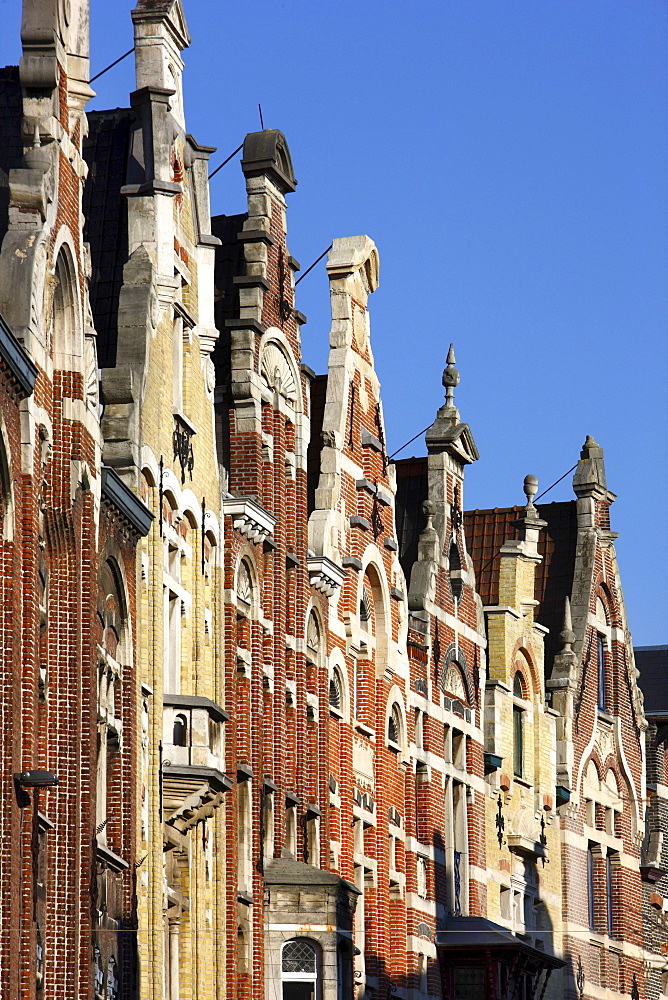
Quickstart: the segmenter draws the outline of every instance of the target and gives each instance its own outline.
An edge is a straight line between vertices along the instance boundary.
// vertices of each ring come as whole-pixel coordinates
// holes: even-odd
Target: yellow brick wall
[[[219,704],[224,703],[222,648],[222,583],[217,552],[212,558],[210,575],[204,577],[201,566],[202,537],[201,510],[203,500],[220,521],[221,501],[213,426],[213,400],[205,385],[205,365],[196,330],[184,337],[182,412],[197,430],[192,440],[194,459],[193,474],[181,485],[182,471],[173,453],[173,311],[171,306],[163,309],[151,344],[141,422],[142,443],[158,464],[162,456],[165,470],[172,470],[181,488],[193,491],[197,501],[193,517],[185,518],[177,510],[174,527],[191,552],[181,563],[181,586],[191,596],[190,610],[181,620],[181,693],[207,697]],[[138,657],[141,667],[141,681],[152,689],[148,739],[150,764],[139,776],[140,794],[148,795],[149,831],[139,830],[138,857],[147,856],[138,872],[139,947],[142,997],[161,999],[164,994],[164,876],[163,832],[159,816],[159,744],[163,737],[163,694],[165,687],[165,635],[163,573],[169,528],[161,538],[158,484],[147,485],[145,498],[155,516],[150,535],[143,541],[141,554],[145,569],[139,582],[141,613],[138,629]],[[178,884],[190,905],[182,914],[179,930],[179,1000],[220,1000],[225,994],[225,963],[216,946],[225,939],[225,804],[206,821],[205,831],[200,823],[188,833],[189,851],[178,856]],[[174,199],[175,270],[190,279],[182,301],[193,318],[198,318],[196,254],[188,178],[185,174],[183,200]],[[205,611],[210,612],[211,628],[205,635]],[[183,163],[183,148],[176,148]]]
[[[501,684],[495,688],[498,710],[494,720],[498,722],[495,752],[504,758],[502,768],[489,776],[486,800],[486,841],[488,872],[488,919],[508,926],[501,911],[501,887],[511,887],[520,885],[523,867],[522,856],[509,848],[509,837],[522,828],[537,839],[540,834],[540,815],[544,816],[547,845],[545,866],[539,858],[536,863],[538,894],[544,908],[542,919],[545,929],[550,928],[552,945],[558,955],[561,948],[561,865],[559,826],[555,808],[555,744],[554,721],[544,702],[543,659],[543,634],[534,625],[532,614],[522,615],[500,612],[488,614],[488,678]],[[499,603],[519,612],[521,605],[533,599],[535,562],[521,556],[501,555]],[[528,663],[518,648],[527,650],[534,669],[530,673],[531,692],[523,704],[524,779],[520,781],[513,776],[513,680],[517,662]],[[503,843],[499,845],[496,822],[500,795],[504,820]],[[556,1000],[560,989],[559,976],[555,976],[544,996]]]

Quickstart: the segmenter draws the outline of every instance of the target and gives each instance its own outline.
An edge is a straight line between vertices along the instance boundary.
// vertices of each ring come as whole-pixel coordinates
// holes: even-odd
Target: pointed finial
[[[602,453],[600,446],[595,440],[592,435],[588,435],[581,450],[580,457],[582,461],[594,457],[600,457],[598,454],[594,455],[594,450]]]
[[[563,628],[559,637],[562,644],[562,652],[572,652],[571,648],[572,644],[575,640],[575,634],[572,628],[572,624],[570,600],[567,595],[565,599],[564,616],[564,621]]]
[[[451,342],[446,360],[447,366],[443,373],[442,383],[446,390],[446,407],[454,407],[454,390],[460,381],[460,375],[457,369],[454,367],[456,362],[454,350],[454,346]]]
[[[37,149],[41,147],[41,140],[39,128],[39,124],[36,124],[35,127],[33,141],[33,148]]]
[[[526,508],[529,509],[534,507],[533,498],[536,495],[538,486],[538,480],[536,476],[529,474],[524,479],[523,489],[527,500]]]

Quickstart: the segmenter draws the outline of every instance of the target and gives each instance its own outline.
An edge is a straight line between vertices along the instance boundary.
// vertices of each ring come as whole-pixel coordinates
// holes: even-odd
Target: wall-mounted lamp
[[[26,788],[32,787],[39,788],[54,786],[59,784],[59,778],[54,773],[44,770],[29,770],[15,773],[14,778],[16,784],[21,787]]]

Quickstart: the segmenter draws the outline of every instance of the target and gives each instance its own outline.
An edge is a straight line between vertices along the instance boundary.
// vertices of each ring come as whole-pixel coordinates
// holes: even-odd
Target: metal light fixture
[[[36,769],[38,770],[29,770],[15,773],[14,778],[16,784],[23,788],[41,788],[55,786],[59,784],[59,778],[53,773],[49,771]]]

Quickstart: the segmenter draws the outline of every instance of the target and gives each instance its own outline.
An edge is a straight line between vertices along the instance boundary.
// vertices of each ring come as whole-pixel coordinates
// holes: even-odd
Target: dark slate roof
[[[326,885],[341,886],[358,895],[361,891],[353,885],[334,873],[314,867],[290,858],[276,858],[267,862],[265,866],[264,877],[265,884],[306,886],[311,885]]]
[[[536,506],[540,516],[548,525],[540,531],[538,549],[544,560],[536,568],[535,598],[539,603],[536,613],[537,621],[551,630],[545,640],[545,661],[548,672],[554,655],[559,649],[559,634],[563,627],[565,598],[571,596],[573,581],[577,535],[576,500]],[[465,513],[465,527],[467,547],[473,561],[476,577],[476,586],[484,605],[498,605],[500,549],[504,542],[518,538],[518,530],[514,523],[524,507],[469,511]]]
[[[222,243],[215,248],[215,313],[217,329],[223,330],[226,320],[239,317],[239,292],[233,281],[234,277],[245,274],[245,266],[244,245],[237,237],[242,230],[247,217],[246,213],[232,216],[219,215],[211,218],[211,231]]]
[[[0,67],[0,239],[6,234],[8,222],[8,204],[9,200],[8,175],[10,169],[20,166],[23,155],[22,128],[23,107],[18,67],[14,66]]]
[[[410,583],[411,568],[417,557],[419,535],[425,524],[425,518],[422,509],[422,503],[427,497],[428,488],[427,467],[427,457],[404,459],[396,462],[397,489],[395,505],[397,538],[400,561],[408,583]]]
[[[512,932],[485,918],[476,916],[459,916],[449,915],[446,920],[444,929],[437,932],[437,945],[440,949],[457,951],[465,949],[484,950],[482,949],[507,950],[514,953],[520,952],[537,961],[540,967],[558,969],[566,964],[563,960],[536,948],[528,942],[517,937]]]
[[[640,673],[639,684],[644,696],[645,713],[650,716],[654,713],[664,712],[668,711],[668,645],[648,646],[634,647],[635,664]]]
[[[247,214],[230,216],[221,215],[211,218],[211,231],[221,242],[215,249],[214,302],[215,321],[219,336],[212,357],[216,370],[216,382],[218,386],[228,386],[230,378],[229,331],[226,325],[226,320],[239,317],[239,290],[233,281],[234,277],[245,275],[245,265],[244,244],[236,238],[243,228]]]
[[[0,357],[9,370],[18,385],[23,396],[32,394],[37,378],[38,370],[34,363],[17,340],[0,314]]]
[[[309,515],[315,508],[315,492],[319,483],[322,442],[322,429],[327,388],[328,376],[324,373],[312,379],[310,385],[310,430],[311,434],[307,454],[308,509]]]
[[[136,119],[135,113],[128,109],[116,109],[111,111],[93,112],[88,114],[89,134],[84,143],[84,157],[90,170],[84,191],[83,208],[85,218],[84,239],[90,243],[92,270],[90,285],[90,298],[97,336],[98,361],[101,368],[116,366],[118,301],[123,279],[123,267],[128,257],[128,227],[126,198],[119,193],[126,180],[130,134]]]

